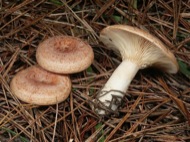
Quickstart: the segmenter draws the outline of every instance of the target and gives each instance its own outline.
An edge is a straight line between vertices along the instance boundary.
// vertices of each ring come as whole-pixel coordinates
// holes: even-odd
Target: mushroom
[[[139,69],[143,69],[147,67],[152,66],[162,70],[168,73],[177,73],[178,69],[178,65],[175,57],[160,40],[153,36],[147,32],[137,28],[125,25],[112,25],[114,26],[109,26],[103,29],[100,34],[100,40],[108,47],[120,53],[122,60],[121,64],[118,66],[102,89],[100,91],[94,100],[93,100],[96,105],[92,106],[95,112],[100,115],[107,115],[111,113],[115,113],[120,105],[125,94],[132,80],[138,71]]]
[[[80,72],[80,71],[84,70],[89,67],[92,62],[94,58],[94,54],[92,49],[90,45],[87,43],[78,38],[69,36],[56,36],[48,39],[42,42],[38,47],[36,53],[36,58],[39,65],[45,69],[52,72],[64,74],[68,74]]]
[[[23,101],[31,104],[42,105],[50,105],[58,103],[63,101],[69,96],[71,89],[71,83],[70,78],[66,75],[61,75],[49,72],[40,67],[36,65],[28,68],[17,73],[12,80],[10,84],[10,87],[14,95],[18,97],[19,99]]]

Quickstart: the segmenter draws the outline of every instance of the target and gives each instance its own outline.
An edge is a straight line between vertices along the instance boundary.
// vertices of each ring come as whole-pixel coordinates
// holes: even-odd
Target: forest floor
[[[88,142],[138,142],[181,142],[190,141],[190,35],[190,1],[174,0],[165,1],[161,0],[93,0],[84,1],[80,0],[11,0],[0,1],[0,142]],[[112,115],[102,118],[92,111],[90,104],[91,100],[95,98],[98,92],[103,86],[121,61],[121,57],[99,41],[99,32],[108,25],[120,24],[129,25],[147,30],[153,35],[161,40],[166,46],[176,57],[180,68],[178,74],[170,74],[151,68],[139,71],[131,83],[127,91],[117,116]],[[10,82],[16,73],[28,67],[36,64],[35,52],[40,42],[48,38],[57,35],[67,35],[77,37],[87,42],[92,46],[95,57],[93,63],[89,68],[82,72],[70,75],[72,82],[72,90],[68,99],[58,104],[49,106],[38,106],[22,102],[14,96],[10,89]]]

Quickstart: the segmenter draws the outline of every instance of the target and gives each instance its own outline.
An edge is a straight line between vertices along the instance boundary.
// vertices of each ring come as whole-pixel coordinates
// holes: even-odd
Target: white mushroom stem
[[[134,77],[139,69],[138,65],[128,60],[123,60],[122,62],[113,73],[103,88],[97,96],[96,99],[101,102],[104,106],[108,107],[113,111],[117,110],[118,106],[121,102],[127,89],[131,82]],[[107,114],[106,113],[105,109],[97,108],[95,110],[98,114],[103,115]]]

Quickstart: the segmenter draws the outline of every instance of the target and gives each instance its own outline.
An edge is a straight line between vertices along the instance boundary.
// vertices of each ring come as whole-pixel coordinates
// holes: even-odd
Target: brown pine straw
[[[151,68],[139,71],[133,80],[124,98],[117,115],[107,116],[103,118],[95,114],[90,107],[90,105],[98,92],[103,86],[121,61],[121,56],[109,49],[99,41],[99,34],[102,29],[108,25],[123,24],[134,26],[148,31],[155,36],[159,38],[176,57],[190,68],[190,0],[171,0],[167,1],[161,0],[96,0],[92,1],[40,0],[35,1],[27,0],[19,0],[11,1],[5,0],[0,2],[0,107],[0,142],[23,142],[27,141],[40,142],[90,142],[103,141],[116,142],[120,141],[125,142],[150,142],[154,141],[159,142],[181,142],[190,141],[190,77],[180,71],[175,75],[163,73],[155,69]],[[14,96],[10,89],[10,82],[16,73],[32,65],[36,64],[35,53],[39,43],[44,40],[55,35],[69,35],[81,38],[89,43],[93,48],[95,54],[95,58],[92,67],[80,73],[71,75],[72,83],[72,92],[67,100],[59,104],[48,106],[37,106],[24,103]]]

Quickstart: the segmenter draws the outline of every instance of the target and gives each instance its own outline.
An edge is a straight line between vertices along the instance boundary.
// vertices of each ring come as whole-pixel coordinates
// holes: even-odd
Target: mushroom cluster
[[[116,113],[130,84],[130,83],[138,71],[139,69],[143,69],[147,67],[152,66],[162,70],[168,73],[177,73],[178,69],[178,65],[175,57],[159,39],[153,36],[147,32],[137,28],[125,25],[112,25],[114,26],[109,26],[103,29],[100,34],[100,40],[108,47],[112,49],[117,52],[119,52],[122,58],[122,62],[116,69],[93,101],[96,105],[92,106],[95,112],[101,115],[107,115],[112,113]]]
[[[22,101],[32,104],[41,105],[50,105],[58,103],[63,101],[69,96],[71,89],[71,82],[69,74],[76,73],[84,70],[90,66],[94,58],[94,54],[91,46],[87,43],[78,38],[69,36],[55,36],[43,41],[38,47],[36,53],[36,60],[39,65],[35,65],[28,68],[17,73],[12,80],[10,84],[10,87],[14,95],[18,97]]]

